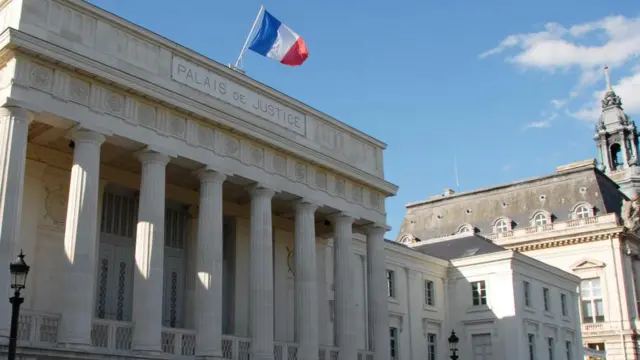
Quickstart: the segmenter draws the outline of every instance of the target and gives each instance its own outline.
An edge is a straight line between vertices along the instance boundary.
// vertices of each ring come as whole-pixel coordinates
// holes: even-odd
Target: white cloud
[[[622,16],[611,16],[598,21],[575,25],[568,28],[556,23],[545,24],[545,30],[540,32],[510,35],[506,38],[496,47],[480,54],[480,58],[498,54],[510,48],[519,48],[518,53],[507,59],[523,66],[552,70],[573,67],[588,69],[606,64],[616,67],[622,64],[630,58],[640,54],[640,18],[626,18]],[[585,36],[594,32],[601,32],[606,40],[603,44],[596,44],[590,45],[579,43],[578,40],[586,40]]]
[[[621,98],[626,112],[640,114],[640,73],[640,17],[632,18],[621,16],[609,16],[600,20],[567,26],[556,23],[547,23],[542,31],[509,35],[494,48],[484,52],[478,56],[484,58],[501,54],[507,54],[505,60],[521,67],[553,72],[555,71],[576,69],[580,72],[575,81],[575,86],[569,90],[567,99],[551,99],[550,103],[555,109],[568,108],[569,102],[582,101],[584,105],[573,111],[566,110],[564,114],[593,122],[600,115],[600,101],[604,94],[604,79],[602,66],[608,64],[615,74],[629,74],[619,79],[613,88]],[[527,128],[545,127],[545,120],[528,124]],[[581,96],[584,90],[590,91],[586,99]]]
[[[541,121],[536,121],[528,123],[525,127],[525,129],[538,128],[548,128],[550,125],[550,120],[543,120]]]
[[[637,95],[640,90],[640,72],[635,72],[635,74],[623,78],[617,83],[612,85],[617,95],[621,97],[623,108],[628,114],[640,114],[640,96]],[[596,121],[601,113],[600,101],[604,96],[605,90],[596,90],[593,93],[590,101],[578,110],[575,112],[569,114],[576,118],[589,121]]]
[[[566,106],[567,101],[566,99],[553,99],[549,102],[557,109],[558,109],[562,108],[565,104]]]
[[[534,129],[538,129],[547,128],[551,126],[551,122],[557,118],[558,114],[557,113],[553,113],[547,116],[544,112],[540,115],[542,115],[543,119],[538,121],[533,121],[529,123],[524,126],[523,130]]]

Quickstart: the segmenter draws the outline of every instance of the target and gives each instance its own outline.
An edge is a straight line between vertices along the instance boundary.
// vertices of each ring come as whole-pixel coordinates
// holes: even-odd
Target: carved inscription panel
[[[173,64],[172,79],[242,109],[301,135],[306,137],[306,120],[305,115],[286,106],[260,95],[221,76],[199,66],[181,57],[173,55]]]

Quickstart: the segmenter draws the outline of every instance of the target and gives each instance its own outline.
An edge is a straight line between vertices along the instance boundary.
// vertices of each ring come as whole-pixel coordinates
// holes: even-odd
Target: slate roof
[[[513,229],[529,227],[533,216],[540,211],[547,211],[551,213],[554,221],[565,221],[571,219],[572,212],[578,204],[587,204],[594,208],[595,216],[610,213],[620,213],[622,201],[625,197],[617,184],[595,167],[595,162],[591,160],[574,164],[570,166],[559,167],[556,173],[549,175],[472,191],[434,197],[424,201],[406,205],[407,211],[398,235],[398,242],[407,233],[420,240],[425,240],[455,234],[462,225],[469,224],[480,234],[493,234],[495,221],[504,216],[511,220]]]
[[[505,251],[505,248],[497,245],[482,236],[476,235],[470,235],[441,241],[429,242],[413,249],[424,254],[439,258],[445,260],[450,260],[463,258],[473,256]]]

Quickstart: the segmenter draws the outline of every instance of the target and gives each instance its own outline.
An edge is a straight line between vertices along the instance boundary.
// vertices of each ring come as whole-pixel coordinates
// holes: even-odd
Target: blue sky
[[[604,88],[602,64],[610,65],[613,85],[630,116],[640,115],[640,13],[636,0],[602,1],[588,0],[540,1],[406,1],[334,1],[253,0],[233,1],[190,0],[92,0],[99,6],[222,63],[234,62],[261,4],[305,39],[311,55],[302,67],[291,68],[250,52],[245,56],[244,67],[248,75],[337,118],[387,143],[385,155],[385,175],[388,180],[400,186],[399,194],[387,201],[388,222],[394,229],[386,235],[394,240],[403,217],[406,203],[421,200],[456,186],[453,161],[457,157],[460,192],[550,173],[559,165],[596,156],[592,127],[598,113],[597,100]]]

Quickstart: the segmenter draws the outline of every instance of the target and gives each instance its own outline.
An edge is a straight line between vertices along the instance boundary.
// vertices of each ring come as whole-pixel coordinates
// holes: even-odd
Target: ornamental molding
[[[533,243],[508,245],[510,244],[500,244],[505,248],[519,252],[523,252],[560,247],[568,246],[586,243],[616,239],[619,239],[624,232],[623,228],[619,228],[614,231],[610,232],[593,234],[589,234],[562,239],[542,240],[538,240]]]
[[[100,116],[100,121],[104,127],[109,127],[109,122],[123,122],[130,126],[147,130],[150,136],[158,136],[161,143],[181,142],[198,151],[207,151],[212,155],[236,160],[244,166],[259,169],[271,175],[276,175],[315,191],[320,192],[376,214],[375,217],[361,214],[362,218],[371,220],[386,216],[384,204],[385,194],[381,191],[369,187],[290,154],[268,146],[248,137],[204,121],[200,118],[185,114],[156,102],[141,99],[130,92],[126,92],[78,73],[18,54],[17,58],[11,59],[14,64],[14,77],[1,77],[8,82],[0,83],[0,87],[20,84],[19,88],[27,92],[25,98],[29,99],[31,93],[48,94],[54,101],[72,108],[83,108],[95,116]],[[31,76],[28,74],[46,72],[52,76]],[[71,119],[75,121],[85,121],[82,119]],[[42,79],[52,79],[48,83]],[[71,113],[83,113],[78,110]],[[330,207],[335,205],[324,203]]]

